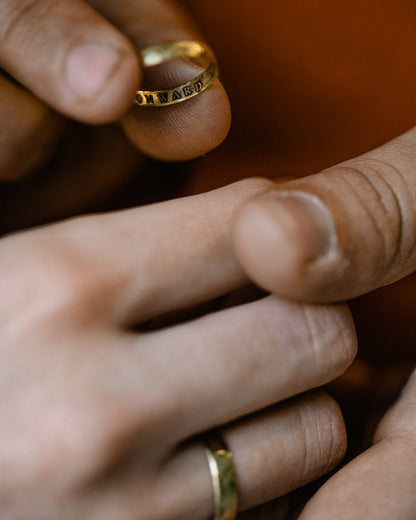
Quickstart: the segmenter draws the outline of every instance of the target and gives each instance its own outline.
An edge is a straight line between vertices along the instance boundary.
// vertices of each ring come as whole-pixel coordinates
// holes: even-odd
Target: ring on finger
[[[212,481],[213,484],[215,509],[214,520],[234,520],[238,511],[238,495],[236,479],[236,474],[232,454],[222,436],[219,432],[213,431],[203,436],[202,439],[207,457]]]

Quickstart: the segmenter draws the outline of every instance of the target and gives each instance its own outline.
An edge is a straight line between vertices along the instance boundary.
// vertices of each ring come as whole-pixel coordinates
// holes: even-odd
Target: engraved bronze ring
[[[238,510],[238,495],[236,479],[236,474],[232,454],[222,436],[219,432],[213,431],[203,436],[202,439],[207,457],[213,486],[214,496],[214,508],[215,506],[214,520],[235,520]]]
[[[200,59],[207,62],[207,66],[203,72],[191,80],[176,87],[171,89],[150,91],[146,90],[137,90],[135,98],[135,104],[144,107],[163,107],[183,102],[204,92],[216,78],[218,74],[218,69],[216,61],[211,50],[206,44],[196,41],[177,41],[169,43],[165,43],[145,48],[141,52],[142,62],[144,68],[157,66],[169,60],[176,58],[188,58],[196,60]]]

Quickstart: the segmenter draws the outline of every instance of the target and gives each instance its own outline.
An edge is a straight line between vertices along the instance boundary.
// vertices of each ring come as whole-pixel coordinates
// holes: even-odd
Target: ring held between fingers
[[[227,95],[220,81],[215,80],[207,91],[178,106],[165,107],[159,111],[142,109],[134,106],[123,120],[123,126],[129,139],[144,153],[161,161],[183,161],[198,157],[217,147],[227,136],[231,122],[231,110]],[[193,20],[185,8],[176,2],[161,0],[128,0],[116,3],[110,0],[91,0],[90,3],[107,18],[113,22],[134,44],[138,52],[149,47],[165,43],[189,40],[204,41]],[[204,70],[189,60],[179,59],[151,69],[144,68],[140,89],[146,88],[149,80],[153,89],[171,88],[192,79]]]
[[[165,107],[184,102],[203,93],[211,84],[217,76],[218,72],[216,61],[212,52],[207,45],[201,42],[188,40],[165,43],[142,49],[141,54],[144,67],[154,67],[176,58],[183,58],[205,60],[207,65],[203,72],[194,78],[183,84],[175,86],[171,89],[151,91],[137,90],[135,102],[138,106],[152,108]]]

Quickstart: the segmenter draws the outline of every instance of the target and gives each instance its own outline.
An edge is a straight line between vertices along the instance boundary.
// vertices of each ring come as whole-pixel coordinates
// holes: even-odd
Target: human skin
[[[235,114],[236,130],[215,160],[240,175],[257,174],[300,177],[352,157],[358,156],[318,175],[277,186],[269,193],[248,204],[236,219],[235,246],[239,258],[248,275],[262,287],[292,300],[321,302],[352,298],[398,280],[415,271],[413,248],[415,219],[414,202],[415,132],[411,131],[381,147],[376,147],[412,127],[416,114],[413,92],[416,86],[412,57],[408,51],[416,44],[413,28],[416,12],[413,3],[387,1],[376,4],[353,2],[269,2],[253,11],[247,2],[223,5],[188,4],[195,15],[203,24],[209,35],[209,27],[220,27],[214,38],[218,52],[229,65],[224,72]],[[414,451],[414,384],[410,382],[398,403],[383,420],[374,436],[374,445],[330,480],[306,508],[300,519],[335,518],[414,519],[414,493],[409,489],[415,478],[411,461]],[[365,341],[361,346],[363,357],[380,369],[386,363],[392,373],[403,360],[414,366],[414,281],[410,279],[354,303]],[[224,167],[213,181],[209,175],[211,164],[204,163],[194,186],[212,187],[225,172]],[[244,81],[236,81],[236,70],[243,70],[247,62],[251,69]],[[370,377],[380,398],[383,382]],[[236,20],[227,32],[220,29],[231,19]],[[259,92],[253,103],[248,93]],[[332,240],[323,232],[333,229]],[[372,318],[366,324],[360,317]]]
[[[413,29],[412,20],[412,5],[405,2],[385,2],[374,11],[361,8],[357,3],[342,4],[345,30],[339,31],[339,25],[332,23],[338,13],[331,11],[326,3],[320,2],[304,5],[294,2],[267,5],[267,10],[258,9],[248,17],[249,3],[243,2],[233,6],[232,2],[215,7],[215,3],[193,3],[193,10],[221,53],[224,76],[229,75],[238,132],[230,137],[229,148],[198,165],[198,173],[189,191],[213,186],[229,177],[266,173],[270,175],[288,174],[303,175],[370,148],[411,125],[414,118],[414,110],[408,97],[394,95],[401,85],[406,91],[414,89],[413,76],[408,66],[407,48],[412,48]],[[233,64],[240,63],[244,66],[248,54],[239,52],[241,41],[248,42],[256,52],[256,60],[249,60],[253,79],[266,78],[274,85],[282,85],[281,68],[276,64],[275,53],[270,57],[270,43],[268,39],[267,22],[275,30],[276,20],[282,20],[282,27],[277,31],[281,36],[287,61],[284,70],[291,74],[290,89],[283,92],[282,102],[247,108],[244,86],[247,82],[234,82],[231,73]],[[210,31],[227,13],[234,29]],[[402,324],[403,309],[398,306],[385,314],[390,319]],[[386,49],[391,49],[391,39],[395,39],[394,54],[385,68]],[[341,63],[343,74],[335,75],[327,63]],[[389,120],[382,109],[387,95],[390,109]],[[266,131],[265,119],[254,116],[267,113],[271,131]],[[411,508],[407,500],[399,495],[397,502]],[[373,81],[360,81],[364,71]],[[253,27],[260,27],[253,45]],[[412,346],[412,335],[401,332]],[[383,54],[383,63],[377,66],[377,58]],[[302,86],[304,90],[293,90],[293,84]],[[244,142],[244,128],[251,129]],[[253,140],[253,135],[261,135],[261,142]],[[379,46],[370,46],[374,41],[385,50],[380,53]],[[253,277],[260,270],[255,262]],[[261,65],[267,63],[267,77]],[[356,57],[361,53],[366,58],[361,61]],[[383,328],[383,323],[377,322],[377,329]],[[323,65],[320,60],[323,55],[327,59]],[[372,508],[375,515],[380,514],[380,510]],[[312,14],[315,18],[315,23],[310,23]],[[237,41],[235,53],[230,53]],[[345,98],[349,109],[345,111]],[[356,24],[358,11],[360,23]],[[383,512],[390,511],[382,505]],[[274,47],[276,55],[280,47]],[[233,59],[225,59],[228,53]],[[378,305],[373,297],[372,305]],[[382,337],[380,330],[374,332]],[[265,259],[261,256],[261,267]],[[270,269],[275,272],[274,263]],[[349,30],[353,26],[353,35]]]
[[[155,520],[209,518],[213,510],[212,484],[202,446],[195,435],[219,426],[233,453],[239,485],[240,507],[244,510],[286,493],[332,469],[344,454],[346,440],[342,417],[336,403],[320,391],[303,394],[340,375],[352,361],[356,347],[354,325],[345,305],[316,306],[289,304],[272,296],[168,326],[144,326],[162,315],[216,298],[247,283],[231,252],[231,221],[243,202],[269,187],[269,182],[249,180],[206,194],[119,212],[88,216],[7,236],[0,241],[0,313],[1,317],[0,422],[0,504],[3,517],[12,520],[138,519]]]
[[[145,168],[146,157],[175,161],[192,159],[213,149],[226,137],[230,124],[230,108],[227,96],[220,82],[216,80],[207,92],[183,104],[162,110],[142,110],[132,107],[132,100],[143,74],[138,57],[139,50],[146,46],[168,40],[203,38],[188,15],[174,3],[161,0],[128,1],[115,3],[107,0],[96,2],[58,2],[50,0],[17,3],[11,0],[0,3],[0,65],[26,88],[21,87],[0,75],[0,119],[9,123],[0,128],[0,180],[7,181],[0,192],[0,233],[54,220],[99,207],[132,177],[138,177]],[[70,68],[70,79],[83,78],[91,83],[99,72],[104,74],[104,84],[87,99],[67,86],[66,64],[71,58],[71,49],[85,50],[85,41],[87,45],[86,56],[77,58]],[[117,71],[110,73],[111,81],[106,78],[104,66],[98,68],[90,46],[91,40],[107,49],[115,47],[121,56]],[[162,83],[174,79],[180,82],[195,76],[199,70],[190,61],[178,60],[171,68],[164,67],[158,70],[156,81]],[[49,11],[48,17],[41,16],[44,11]],[[198,117],[204,112],[203,121]]]
[[[240,506],[243,510],[284,494],[330,470],[343,456],[346,441],[342,417],[335,402],[319,391],[276,406],[281,401],[333,379],[347,368],[355,354],[355,331],[345,306],[329,306],[325,309],[292,305],[270,298],[172,326],[149,330],[146,324],[169,312],[218,297],[247,283],[231,254],[230,239],[232,216],[244,200],[267,187],[264,181],[252,181],[203,196],[125,212],[83,218],[8,236],[1,240],[1,303],[4,362],[0,373],[4,387],[2,465],[8,469],[0,483],[1,510],[11,519],[135,519],[208,518],[213,510],[212,484],[202,447],[194,435],[220,425],[233,453],[239,482]],[[115,128],[70,127],[58,136],[61,150],[49,166],[43,153],[36,157],[43,169],[28,155],[26,164],[7,154],[2,168],[3,178],[14,182],[23,173],[36,175],[5,190],[3,232],[87,208],[90,196],[112,188],[118,180],[142,166],[143,161]],[[219,144],[229,129],[229,105],[224,91],[219,83],[180,110],[175,107],[165,112],[132,112],[121,121],[132,142],[145,153],[166,159],[191,158]],[[142,11],[149,3],[142,2],[125,25],[106,11],[140,45],[171,39],[197,37],[179,11],[162,3],[154,28]],[[42,101],[5,80],[9,106],[17,96],[16,110],[27,123],[31,110],[21,110],[22,96],[44,114],[35,133],[46,131],[51,123],[69,124],[50,112]],[[20,15],[8,35],[26,34],[34,13],[42,6],[38,1]],[[67,98],[52,99],[46,91],[43,99],[65,114],[80,118]],[[34,130],[29,124],[10,134],[18,151]],[[97,106],[81,113],[83,121],[98,123]],[[8,70],[30,88],[24,65],[20,71]],[[204,125],[194,119],[202,110],[205,114]],[[279,332],[278,321],[285,325],[286,337]],[[54,72],[50,90],[61,77]],[[83,4],[64,4],[69,11]],[[169,13],[168,27],[160,21]],[[93,16],[91,26],[100,20]]]
[[[11,0],[6,0],[0,3],[0,65],[6,74],[0,75],[0,118],[10,123],[1,127],[0,179],[11,181],[35,171],[53,154],[54,146],[61,136],[66,119],[56,114],[91,125],[101,125],[122,120],[122,126],[137,148],[147,155],[163,160],[177,161],[196,157],[217,146],[227,134],[230,123],[230,111],[227,97],[219,81],[215,81],[207,93],[182,107],[172,107],[167,111],[140,111],[132,109],[134,94],[144,76],[139,57],[139,49],[164,41],[202,38],[188,15],[173,2],[158,0],[127,1],[115,3],[109,0],[85,1],[25,0],[17,3]],[[181,78],[195,75],[195,64],[181,60],[175,67],[175,75]],[[195,119],[202,110],[207,114],[203,121]],[[221,117],[211,117],[214,112]]]

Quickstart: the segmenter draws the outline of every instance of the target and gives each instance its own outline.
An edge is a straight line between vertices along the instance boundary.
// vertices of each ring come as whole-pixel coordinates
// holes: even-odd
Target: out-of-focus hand
[[[0,66],[4,72],[0,78],[0,181],[15,181],[32,174],[33,178],[12,184],[3,184],[0,191],[1,223],[5,230],[49,220],[86,209],[94,201],[100,200],[140,169],[143,155],[175,161],[192,159],[209,151],[219,144],[227,134],[230,123],[230,107],[225,91],[217,79],[205,93],[177,106],[148,110],[133,107],[134,92],[145,79],[138,57],[139,50],[151,44],[183,39],[203,39],[184,10],[173,2],[162,0],[146,0],[118,2],[111,0],[80,1],[30,0],[5,0],[0,3]],[[175,60],[154,72],[152,79],[158,85],[175,85],[195,76],[199,70],[198,66],[186,60]],[[120,132],[101,125],[119,121],[134,148]]]
[[[245,181],[210,193],[116,213],[82,217],[5,237],[0,242],[0,313],[1,317],[0,422],[0,506],[4,518],[55,520],[95,519],[128,520],[206,519],[213,513],[212,485],[204,452],[194,438],[198,433],[220,426],[234,455],[242,508],[248,508],[284,494],[328,471],[337,464],[346,449],[343,421],[336,403],[319,391],[302,394],[335,378],[347,368],[355,354],[355,330],[345,305],[319,306],[288,304],[272,296],[166,327],[142,326],[154,318],[227,294],[246,281],[231,252],[231,223],[238,207],[246,200],[267,188],[271,183]]]

